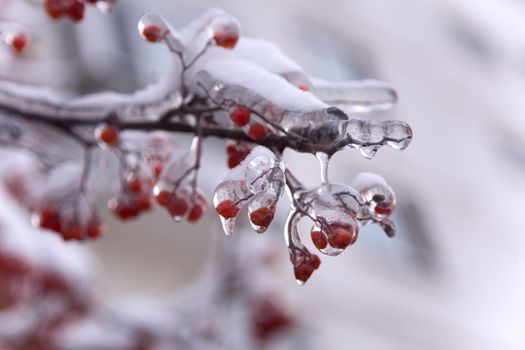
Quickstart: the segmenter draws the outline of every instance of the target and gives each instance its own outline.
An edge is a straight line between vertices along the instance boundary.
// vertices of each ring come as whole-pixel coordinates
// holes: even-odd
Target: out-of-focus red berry
[[[146,211],[150,210],[152,206],[150,196],[144,194],[139,196],[136,198],[136,202],[137,208],[141,211]]]
[[[95,135],[98,141],[105,144],[109,146],[113,146],[117,144],[119,140],[119,133],[118,129],[112,126],[106,125],[102,125],[97,128],[95,132]]]
[[[111,199],[108,204],[109,209],[119,218],[123,220],[129,219],[138,216],[138,208],[130,202],[126,202],[120,201],[116,199]]]
[[[164,190],[160,190],[155,196],[155,198],[158,204],[164,207],[168,207],[168,206],[171,201],[173,197],[173,193],[170,191]]]
[[[298,88],[303,91],[305,92],[309,92],[310,90],[310,88],[306,85],[299,85]]]
[[[62,17],[66,14],[66,10],[63,5],[62,0],[46,0],[44,4],[44,7],[49,16],[54,19],[58,19]]]
[[[142,32],[143,37],[147,40],[151,42],[157,42],[161,40],[161,34],[162,36],[161,30],[158,26],[154,24],[150,24],[145,27],[144,28]]]
[[[24,50],[27,44],[27,37],[23,33],[19,33],[14,35],[12,39],[10,44],[11,46],[17,54],[21,54],[23,50]]]
[[[89,223],[87,230],[87,236],[90,238],[94,239],[99,238],[102,234],[104,230],[103,225],[98,221],[93,221]]]
[[[176,197],[173,197],[169,204],[168,209],[171,215],[179,217],[185,215],[189,209],[188,203],[186,199],[185,199],[181,197],[174,196]]]
[[[238,208],[233,200],[225,200],[223,201],[217,205],[216,210],[219,215],[227,219],[233,218],[236,217],[239,212],[239,208]]]
[[[38,213],[37,220],[37,225],[41,228],[47,229],[59,232],[61,224],[60,222],[60,218],[57,212],[53,209],[49,208],[45,208]]]
[[[203,207],[201,204],[195,204],[190,211],[187,217],[187,221],[193,223],[198,221],[202,216],[204,212],[204,208]]]
[[[81,228],[75,225],[73,225],[69,227],[62,233],[62,235],[65,240],[80,240],[83,238],[83,234]]]
[[[154,174],[155,178],[159,178],[162,172],[164,167],[162,163],[155,163],[152,168],[153,176]]]
[[[138,193],[142,191],[142,182],[138,177],[134,176],[127,180],[127,185],[129,190],[134,193]]]
[[[84,10],[85,6],[82,0],[73,0],[72,4],[71,2],[68,8],[67,13],[70,18],[71,19],[76,22],[82,20],[84,16]]]
[[[216,45],[224,48],[231,49],[235,47],[239,39],[238,33],[225,31],[218,31],[214,33],[213,39]]]

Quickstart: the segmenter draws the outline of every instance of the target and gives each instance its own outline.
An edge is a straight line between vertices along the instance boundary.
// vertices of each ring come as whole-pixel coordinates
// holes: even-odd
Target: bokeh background
[[[525,343],[525,100],[525,0],[337,0],[315,1],[277,0],[255,1],[231,0],[210,1],[192,0],[120,0],[110,15],[104,17],[91,8],[82,23],[74,25],[65,21],[51,24],[40,12],[25,12],[29,27],[37,29],[32,55],[42,57],[38,64],[0,60],[0,75],[18,69],[17,80],[67,89],[78,94],[107,90],[131,92],[158,80],[166,71],[170,58],[164,47],[146,44],[137,34],[136,23],[143,10],[157,9],[176,27],[181,27],[210,7],[220,7],[236,16],[243,26],[243,35],[271,40],[314,76],[335,80],[372,78],[386,81],[396,88],[401,101],[393,110],[364,116],[375,119],[400,119],[408,122],[414,130],[414,141],[405,152],[382,149],[371,162],[354,150],[341,151],[332,159],[328,175],[332,181],[348,183],[361,170],[382,174],[398,194],[398,209],[394,219],[399,228],[398,236],[390,240],[375,227],[365,227],[358,242],[338,258],[325,257],[321,268],[304,287],[296,286],[281,237],[287,198],[283,198],[283,210],[264,237],[241,228],[236,234],[271,241],[284,264],[276,278],[305,328],[306,349],[524,349]],[[99,289],[106,300],[143,294],[159,298],[172,298],[192,284],[207,261],[212,246],[229,239],[221,235],[218,217],[210,211],[198,225],[174,224],[160,209],[134,222],[122,224],[105,212],[110,229],[106,236],[90,246],[98,258]],[[222,141],[210,140],[206,143],[200,183],[209,195],[227,171]],[[312,156],[289,152],[284,155],[291,169],[307,184],[312,186],[320,182],[318,161]],[[111,177],[111,159],[100,158],[99,181],[104,185]],[[33,3],[20,1],[15,11],[26,11]],[[189,138],[182,136],[181,143],[189,142]]]

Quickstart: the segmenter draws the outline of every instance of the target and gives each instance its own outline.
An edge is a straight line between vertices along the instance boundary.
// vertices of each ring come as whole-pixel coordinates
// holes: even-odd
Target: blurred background
[[[322,267],[305,286],[299,287],[294,280],[281,233],[288,200],[283,196],[281,214],[262,238],[249,231],[246,221],[236,234],[272,243],[283,264],[275,278],[304,326],[305,349],[525,349],[525,118],[525,0],[341,0],[319,1],[274,0],[258,1],[226,0],[212,1],[190,0],[121,0],[107,17],[90,8],[83,23],[50,22],[33,2],[16,1],[11,15],[36,33],[27,58],[15,62],[0,55],[0,77],[16,71],[16,80],[59,88],[81,94],[106,90],[132,92],[158,80],[166,72],[170,56],[161,45],[148,45],[137,36],[136,23],[143,11],[156,8],[178,29],[211,7],[220,7],[237,17],[245,35],[271,40],[313,76],[334,80],[374,78],[395,86],[401,101],[392,111],[356,117],[406,120],[412,127],[415,135],[411,146],[403,153],[383,148],[371,162],[352,149],[339,152],[329,164],[330,181],[348,183],[361,170],[380,173],[396,191],[399,206],[394,217],[399,235],[389,240],[376,226],[364,228],[357,243],[337,258],[324,257]],[[192,284],[208,260],[211,247],[231,239],[221,233],[217,216],[211,211],[196,225],[174,223],[159,209],[130,223],[120,223],[103,210],[110,231],[102,239],[89,245],[98,258],[98,286],[107,301],[135,294],[169,299]],[[200,183],[209,195],[228,170],[222,140],[206,141]],[[310,187],[320,183],[318,164],[313,156],[289,152],[284,155],[291,169]],[[183,135],[181,143],[190,140]]]

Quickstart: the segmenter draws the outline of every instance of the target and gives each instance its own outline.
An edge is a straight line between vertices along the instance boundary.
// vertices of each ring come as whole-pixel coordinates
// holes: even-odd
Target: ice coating
[[[218,185],[214,192],[213,200],[213,204],[220,216],[221,222],[225,233],[228,237],[233,233],[235,221],[241,209],[246,205],[248,200],[252,196],[246,186],[245,181],[239,180],[225,180]],[[229,204],[227,208],[228,210],[226,214],[222,211],[220,206],[227,203]]]
[[[276,157],[274,153],[266,147],[262,146],[257,146],[253,148],[246,158],[237,166],[229,171],[224,180],[240,180],[244,181],[246,176],[246,170],[249,163],[256,157],[266,157],[270,159],[274,159]]]
[[[284,174],[279,161],[275,158],[264,155],[260,155],[253,158],[246,167],[245,177],[248,187],[252,193],[257,193],[272,187],[279,190],[284,184]]]
[[[359,226],[354,216],[347,212],[336,211],[329,209],[321,209],[316,212],[316,221],[311,230],[312,239],[317,248],[324,254],[332,256],[336,256],[340,254],[350,245],[356,242],[359,230]],[[322,235],[326,241],[323,246],[319,246],[318,241],[314,241],[314,233]]]
[[[313,79],[313,87],[312,92],[320,99],[326,103],[340,108],[347,112],[357,112],[364,113],[379,110],[386,110],[392,108],[397,101],[397,94],[395,90],[386,83],[374,80],[349,81],[343,82],[332,82],[319,79]]]
[[[181,32],[181,39],[185,48],[183,55],[184,59],[189,62],[199,54],[206,46],[210,44],[215,32],[221,29],[240,32],[240,25],[236,18],[221,9],[213,8],[207,11],[202,15],[188,24]],[[215,47],[216,51],[226,51],[226,49]]]
[[[230,171],[216,189],[214,194],[213,203],[221,219],[225,233],[230,236],[233,231],[235,221],[240,211],[244,206],[248,204],[248,216],[253,229],[260,234],[265,231],[273,220],[277,202],[280,198],[283,192],[285,182],[283,169],[277,157],[267,147],[257,146],[251,152],[241,163]]]
[[[352,186],[361,193],[366,205],[362,208],[366,210],[365,217],[369,216],[377,220],[390,216],[394,210],[396,205],[396,197],[393,190],[382,177],[376,174],[368,173],[361,173],[356,176],[352,182]]]
[[[344,123],[346,134],[349,139],[348,147],[355,148],[359,148],[363,156],[367,158],[372,158],[381,146],[386,145],[399,150],[405,149],[410,143],[412,139],[412,131],[410,127],[407,123],[397,120],[375,121],[361,120],[353,119]]]
[[[141,17],[138,23],[138,30],[140,35],[146,40],[156,42],[164,41],[170,50],[174,52],[181,52],[185,49],[179,33],[171,27],[169,23],[161,16],[153,12],[146,12]],[[153,29],[152,35],[148,35],[148,29]]]
[[[324,184],[311,190],[307,191],[301,195],[301,201],[304,203],[311,203],[309,206],[309,211],[312,216],[315,216],[317,211],[321,209],[330,209],[337,208],[342,211],[346,212],[351,215],[356,216],[363,202],[362,196],[354,189],[349,186],[342,184],[332,184]]]

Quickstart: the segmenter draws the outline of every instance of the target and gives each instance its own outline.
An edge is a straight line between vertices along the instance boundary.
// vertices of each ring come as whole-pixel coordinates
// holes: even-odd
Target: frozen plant
[[[56,232],[67,240],[81,240],[99,237],[104,229],[94,206],[95,195],[90,184],[92,153],[97,148],[114,154],[119,161],[120,192],[107,203],[111,211],[122,220],[134,218],[153,207],[152,197],[177,221],[197,222],[208,206],[208,199],[198,187],[197,174],[201,168],[204,138],[213,137],[225,139],[230,170],[213,194],[213,203],[227,235],[233,234],[235,221],[245,206],[252,226],[257,233],[265,232],[275,218],[277,203],[286,191],[292,205],[283,231],[297,282],[303,284],[320,265],[321,259],[302,244],[298,224],[301,219],[312,220],[310,235],[315,247],[323,254],[337,255],[356,242],[361,227],[369,222],[380,225],[389,237],[395,235],[395,227],[390,218],[396,203],[394,192],[382,177],[372,174],[359,174],[351,185],[330,183],[326,174],[330,157],[344,148],[358,149],[365,158],[372,158],[383,145],[403,151],[412,140],[412,131],[406,123],[394,120],[372,121],[349,118],[349,113],[364,113],[391,108],[397,100],[395,91],[386,84],[370,80],[332,83],[311,77],[270,42],[241,36],[240,24],[232,15],[213,8],[181,30],[175,29],[161,16],[153,12],[144,13],[138,24],[138,30],[144,41],[164,46],[173,59],[171,70],[156,84],[131,94],[103,93],[68,100],[56,92],[4,80],[0,82],[0,142],[3,146],[24,148],[37,154],[42,162],[43,176],[49,179],[32,207],[35,225]],[[83,163],[78,170],[46,158],[46,148],[36,144],[44,132],[53,132],[76,142],[84,152]],[[282,155],[286,148],[318,156],[322,170],[321,184],[314,188],[305,188],[283,162]],[[187,151],[176,143],[176,133],[187,133],[195,135],[191,146]],[[70,9],[50,12],[51,4],[68,2],[47,0],[45,4],[50,16],[59,18],[64,12],[76,20]],[[57,173],[68,181],[53,180]],[[100,5],[110,1],[96,1]]]

